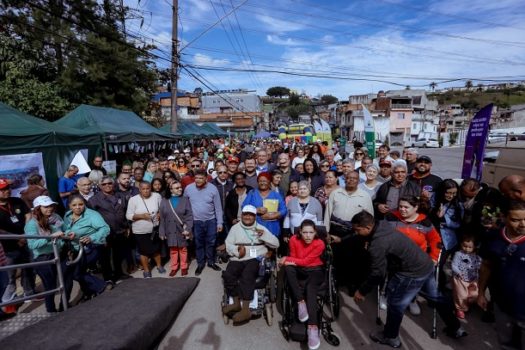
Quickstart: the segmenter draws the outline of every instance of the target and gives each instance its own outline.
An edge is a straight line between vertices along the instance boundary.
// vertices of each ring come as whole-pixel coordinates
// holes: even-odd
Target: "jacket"
[[[168,246],[173,247],[186,247],[188,246],[186,238],[182,233],[184,230],[183,226],[174,214],[171,206],[170,199],[162,198],[160,205],[160,217],[159,236],[162,238],[166,238]],[[180,196],[177,205],[174,209],[180,219],[185,226],[187,231],[190,232],[190,239],[193,226],[193,217],[191,205],[189,198]]]
[[[376,193],[375,199],[373,202],[375,214],[375,219],[381,219],[385,216],[378,210],[378,204],[386,204],[389,191],[392,186],[392,179],[380,186]],[[400,189],[399,198],[406,196],[414,196],[419,197],[421,193],[419,186],[413,182],[405,180],[404,184],[401,185]]]
[[[53,253],[53,248],[52,241],[47,239],[28,239],[27,242],[29,248],[32,252],[34,259],[41,255]],[[36,218],[33,217],[26,223],[24,231],[26,236],[41,236],[42,234],[42,229],[40,228]],[[49,222],[50,224],[50,232],[45,232],[43,235],[49,235],[53,233],[58,232],[62,230],[63,220],[59,215],[55,213],[51,217]],[[63,240],[57,239],[57,245],[59,250],[63,243]]]
[[[238,212],[239,208],[238,195],[234,187],[233,189],[229,191],[226,197],[224,211],[226,220],[226,224],[230,226],[232,225],[233,220],[237,219]],[[246,190],[247,195],[253,188],[249,186],[245,186]]]
[[[63,231],[67,236],[70,232],[75,234],[75,238],[72,242],[75,249],[78,249],[78,239],[85,236],[89,236],[93,244],[101,245],[106,243],[106,237],[109,235],[110,229],[109,225],[105,222],[102,216],[97,212],[89,208],[85,208],[84,212],[78,220],[74,222],[72,220],[72,212],[71,210],[66,213],[64,217]]]
[[[313,196],[317,190],[318,189],[323,186],[324,186],[324,178],[321,174],[317,174],[310,177],[304,175],[306,174],[302,174],[300,178],[300,180],[304,180],[309,182],[310,184],[311,189],[310,191],[310,195]]]
[[[325,244],[321,239],[317,238],[313,240],[310,244],[306,244],[298,235],[294,235],[290,238],[289,245],[290,251],[290,255],[285,258],[285,262],[291,262],[295,263],[299,267],[314,267],[323,266],[324,264],[321,257],[323,253],[325,248]]]
[[[226,180],[225,184],[221,184],[218,179],[217,177],[210,182],[217,188],[220,198],[223,211],[224,211],[225,207],[225,202],[227,194],[233,189],[234,185],[232,181],[228,179],[229,180]]]
[[[409,223],[404,220],[398,211],[395,211],[386,215],[385,220],[387,222],[392,226],[394,230],[403,234],[410,238],[415,243],[435,261],[438,260],[441,249],[442,243],[440,235],[431,222],[425,214],[420,214],[415,221]]]
[[[266,255],[267,247],[274,248],[279,248],[279,239],[264,227],[256,223],[252,226],[246,226],[240,222],[231,227],[225,242],[227,251],[233,261],[245,261],[256,258],[259,258]],[[239,244],[245,245],[246,253],[242,258],[240,258],[238,248]],[[255,256],[250,256],[250,249],[255,249]],[[256,230],[261,230],[264,232],[260,236],[256,233]]]
[[[428,255],[416,246],[411,239],[406,236],[397,233],[388,222],[383,221],[376,223],[369,237],[370,241],[368,248],[371,264],[370,271],[367,279],[359,288],[359,292],[364,296],[384,281],[387,271],[387,265],[390,272],[410,278],[420,278],[424,277],[432,272],[434,268],[434,264]]]
[[[107,195],[102,192],[99,192],[88,200],[88,206],[99,213],[103,217],[105,222],[110,226],[110,234],[125,234],[129,226],[126,216],[126,211],[127,205],[125,199],[125,195],[119,193],[112,195]]]

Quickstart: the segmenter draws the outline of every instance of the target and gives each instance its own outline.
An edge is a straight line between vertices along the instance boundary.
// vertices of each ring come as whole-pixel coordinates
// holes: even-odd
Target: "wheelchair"
[[[252,315],[252,319],[257,319],[263,316],[268,326],[272,326],[274,314],[273,311],[273,305],[276,300],[277,287],[276,278],[276,267],[275,252],[271,251],[270,250],[267,256],[262,258],[259,264],[259,274],[255,283],[254,297],[250,304],[250,310]],[[221,308],[234,302],[233,301],[224,288],[221,304]],[[232,315],[223,315],[224,324],[228,325]]]
[[[335,270],[332,263],[333,255],[329,244],[327,246],[324,254],[325,266],[325,279],[319,289],[317,297],[317,314],[319,322],[318,327],[321,334],[328,344],[335,346],[339,346],[340,342],[340,338],[333,330],[331,324],[339,317],[340,309],[340,300],[336,285],[335,274]],[[297,303],[288,284],[286,278],[283,278],[282,292],[280,294],[280,307],[282,311],[282,319],[279,323],[279,327],[282,334],[287,341],[292,340],[302,342],[307,341],[307,325],[300,322],[297,318]]]

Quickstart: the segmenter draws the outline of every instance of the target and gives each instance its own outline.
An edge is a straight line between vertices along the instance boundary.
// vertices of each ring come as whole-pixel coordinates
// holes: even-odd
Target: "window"
[[[417,129],[417,123],[413,123],[413,124],[412,128],[415,129]]]
[[[397,118],[400,119],[405,119],[405,113],[397,113]]]

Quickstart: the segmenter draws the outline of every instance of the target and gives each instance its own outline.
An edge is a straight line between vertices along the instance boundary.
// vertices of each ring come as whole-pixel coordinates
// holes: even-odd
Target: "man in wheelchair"
[[[308,322],[307,336],[309,349],[317,349],[320,345],[318,311],[317,296],[320,288],[325,279],[325,271],[322,256],[325,249],[325,243],[317,235],[315,223],[308,219],[303,221],[300,227],[300,234],[292,236],[289,242],[290,256],[282,257],[279,261],[279,265],[284,266],[285,273],[288,284],[297,303],[298,319],[302,322]]]
[[[225,305],[222,310],[223,314],[227,316],[233,315],[232,319],[235,325],[241,324],[247,322],[251,319],[251,312],[249,308],[249,304],[253,298],[256,281],[259,273],[259,264],[262,258],[266,256],[269,248],[276,249],[279,245],[279,240],[264,227],[256,224],[256,219],[257,209],[251,205],[247,205],[242,208],[241,221],[233,226],[230,230],[225,242],[227,252],[231,257],[226,269],[223,274],[224,284],[227,294],[233,298],[233,304]]]

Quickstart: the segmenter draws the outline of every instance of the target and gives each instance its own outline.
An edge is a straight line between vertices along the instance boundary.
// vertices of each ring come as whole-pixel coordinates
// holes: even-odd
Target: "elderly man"
[[[82,177],[77,180],[77,186],[79,194],[83,197],[86,202],[92,197],[94,196],[93,185],[92,181],[88,178],[86,177]]]
[[[350,223],[354,215],[364,210],[373,214],[373,207],[370,195],[364,191],[358,188],[359,180],[359,175],[355,170],[346,175],[345,181],[345,188],[338,188],[332,191],[327,202],[324,219],[326,228],[334,242],[339,244],[334,245],[334,266],[336,267],[337,279],[341,284],[347,286],[350,295],[352,295],[358,285],[365,278],[367,270],[366,268],[367,254],[364,248],[365,241],[356,237],[352,238],[347,229],[342,229],[342,227]],[[349,266],[359,266],[362,268],[356,269],[348,269]]]
[[[96,156],[93,160],[93,165],[90,172],[84,175],[84,176],[88,177],[91,181],[93,183],[98,186],[103,176],[107,175],[107,170],[102,166],[103,162],[103,160],[102,156]]]
[[[505,211],[505,226],[500,229],[496,229],[489,232],[488,239],[481,249],[483,260],[480,272],[478,302],[482,309],[487,310],[487,300],[485,295],[486,287],[490,287],[491,300],[495,302],[496,325],[500,344],[502,349],[525,349],[525,217],[525,201],[511,200]]]
[[[382,219],[386,213],[396,210],[398,208],[399,198],[406,196],[414,196],[419,197],[421,192],[419,186],[412,182],[408,181],[407,176],[407,168],[404,163],[396,161],[393,165],[392,177],[391,180],[381,185],[378,190],[374,202],[375,213],[376,219]]]
[[[76,193],[76,176],[78,173],[79,169],[76,165],[72,165],[68,167],[68,168],[63,177],[60,177],[58,183],[58,189],[59,195],[65,208],[68,209],[68,198],[71,194]]]
[[[256,224],[256,217],[257,209],[251,205],[247,205],[242,208],[241,221],[233,226],[230,231],[226,240],[226,249],[231,258],[226,270],[223,274],[224,284],[228,295],[233,298],[233,304],[225,305],[222,310],[224,315],[232,316],[234,324],[238,324],[248,322],[251,317],[251,313],[249,309],[249,305],[254,296],[255,283],[259,272],[259,260],[267,255],[268,248],[277,249],[279,245],[279,240],[264,227]]]
[[[373,160],[373,163],[378,166],[379,166],[381,161],[386,160],[392,162],[395,160],[389,155],[390,149],[389,145],[384,144],[380,146],[379,147],[377,153],[378,156]]]
[[[266,172],[270,173],[275,169],[275,165],[271,163],[268,162],[269,157],[268,156],[268,152],[262,149],[257,152],[256,165],[256,169],[257,175],[261,173]]]
[[[289,190],[289,186],[290,182],[296,181],[300,181],[300,176],[295,169],[290,166],[290,159],[288,153],[282,153],[278,155],[277,162],[280,171],[282,175],[279,187],[281,193],[287,194]]]
[[[503,178],[498,185],[500,190],[504,196],[511,199],[525,201],[525,177],[518,175],[510,175]]]
[[[342,161],[342,170],[343,174],[342,175],[338,177],[338,183],[341,188],[345,188],[346,186],[346,181],[345,179],[347,174],[349,174],[355,170],[354,166],[355,166],[354,160],[348,158]]]
[[[207,182],[207,175],[205,170],[201,169],[197,169],[194,173],[194,183],[189,184],[184,191],[184,195],[189,198],[193,212],[194,226],[193,226],[197,260],[198,265],[194,275],[201,275],[207,261],[208,267],[220,272],[221,268],[215,263],[216,250],[215,249],[217,233],[223,231],[223,212],[219,192],[215,186]]]
[[[405,152],[405,156],[407,171],[408,169],[408,174],[411,174],[414,170],[416,166],[416,162],[418,155],[418,150],[415,148],[407,148]]]

